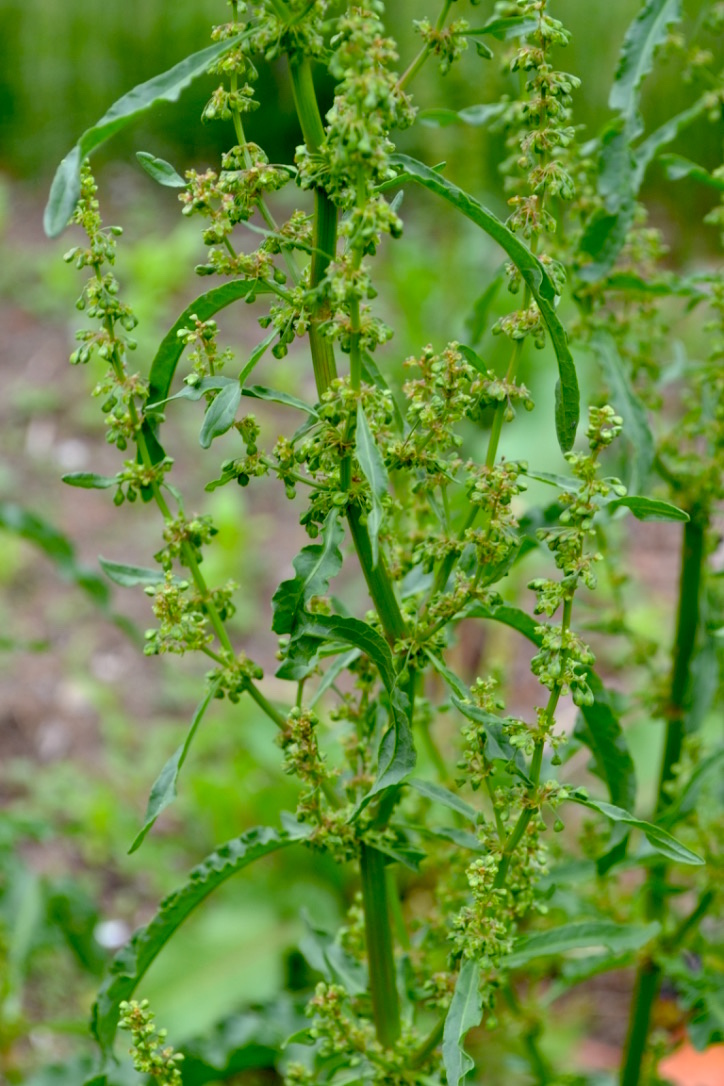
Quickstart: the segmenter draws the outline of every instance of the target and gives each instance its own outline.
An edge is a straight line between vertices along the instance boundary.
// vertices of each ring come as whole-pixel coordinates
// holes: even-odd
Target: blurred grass
[[[47,185],[56,165],[84,129],[127,90],[207,45],[210,25],[228,18],[224,0],[198,0],[193,4],[162,4],[148,0],[103,3],[98,0],[4,0],[0,7],[0,167],[12,176],[41,187]],[[594,135],[607,116],[606,97],[625,29],[640,6],[639,0],[609,0],[606,4],[557,0],[552,11],[572,31],[572,42],[560,59],[562,66],[585,78],[585,90],[576,99],[576,118],[586,138]],[[177,105],[160,107],[132,133],[123,134],[99,158],[129,159],[133,150],[150,146],[157,155],[174,158],[179,167],[217,156],[227,139],[223,125],[201,126],[198,117],[214,83],[211,78],[194,83]],[[455,107],[496,99],[511,77],[500,72],[496,62],[481,61],[471,48],[448,77],[440,77],[431,63],[412,88],[420,107],[449,104]],[[263,143],[273,158],[298,142],[299,133],[283,61],[261,66],[258,95],[266,107],[250,117],[248,127],[252,140],[263,132]],[[494,189],[499,156],[480,130],[466,130],[462,141],[458,131],[433,133],[416,128],[411,149],[447,150],[463,183]],[[399,0],[388,4],[387,21],[400,46],[402,68],[420,47],[411,20],[436,13],[438,5],[430,0]],[[670,116],[683,92],[676,66],[667,65],[646,87],[645,107],[653,126]],[[704,122],[687,136],[688,154],[711,166],[719,154],[718,138]],[[459,12],[476,24],[493,11],[492,4]],[[704,0],[693,0],[686,6],[690,25],[696,25]],[[330,99],[331,87],[321,86],[322,105]]]

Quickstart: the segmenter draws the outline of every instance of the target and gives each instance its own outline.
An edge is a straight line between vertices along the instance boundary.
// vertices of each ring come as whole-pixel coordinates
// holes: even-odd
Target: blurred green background
[[[203,663],[144,659],[114,623],[118,611],[142,628],[150,622],[146,598],[84,592],[79,566],[97,573],[97,554],[150,565],[159,527],[144,507],[116,513],[107,496],[61,487],[63,470],[116,471],[116,452],[104,447],[97,403],[88,398],[98,374],[68,368],[81,279],[60,260],[69,239],[43,240],[41,211],[56,165],[82,132],[128,89],[208,44],[209,25],[227,18],[223,0],[172,3],[167,0],[0,0],[0,316],[5,331],[0,356],[0,509],[33,509],[58,527],[59,538],[30,539],[0,527],[0,684],[0,805],[9,813],[0,817],[0,1079],[42,1086],[76,1086],[83,1069],[85,1020],[97,979],[115,940],[152,914],[153,906],[215,843],[257,823],[276,824],[280,807],[294,808],[295,788],[279,774],[281,755],[252,705],[214,707],[184,771],[181,796],[136,857],[125,855],[142,815],[151,780],[182,737],[200,692]],[[155,966],[143,988],[177,1042],[206,1030],[225,1013],[237,1016],[215,1047],[218,1058],[252,1059],[244,1007],[309,983],[309,969],[290,948],[307,932],[298,907],[303,900],[318,926],[335,928],[352,893],[346,871],[301,851],[240,877],[201,912]],[[156,187],[137,166],[134,152],[145,149],[183,169],[214,164],[231,137],[227,125],[202,126],[198,118],[214,84],[209,78],[109,143],[94,158],[108,219],[127,226],[118,256],[123,292],[140,318],[138,362],[143,368],[159,338],[191,297],[203,289],[189,269],[203,256],[197,224],[180,218],[174,192]],[[385,248],[376,270],[380,310],[397,331],[382,360],[399,377],[404,356],[463,335],[475,299],[500,265],[501,254],[424,196],[410,192],[404,197],[405,238]],[[221,532],[212,578],[232,576],[242,584],[234,638],[273,670],[273,640],[268,636],[269,596],[302,541],[287,507],[260,494],[227,489],[203,497]],[[573,31],[573,43],[556,61],[585,81],[574,108],[583,141],[595,134],[610,116],[605,101],[625,29],[640,5],[638,0],[557,0],[552,11]],[[400,146],[430,163],[448,160],[448,175],[502,215],[506,207],[496,166],[502,156],[501,138],[483,128],[416,127],[400,136]],[[672,187],[653,166],[643,196],[668,243],[673,267],[714,260],[717,233],[698,228],[715,197],[687,181]],[[445,79],[430,65],[412,89],[420,108],[485,103],[517,90],[510,75],[470,51]],[[540,408],[507,434],[506,455],[534,457],[539,470],[562,467],[553,436],[551,359],[529,352],[523,375]],[[286,162],[299,136],[284,62],[261,69],[257,93],[264,107],[249,119],[247,134]],[[661,556],[638,575],[654,590],[633,608],[632,621],[653,632],[670,621],[673,527],[663,526],[647,536]],[[225,438],[203,459],[196,441],[199,415],[183,407],[171,423],[178,469],[192,500],[200,499],[231,438]],[[646,86],[644,105],[649,130],[689,103],[677,65],[666,65]],[[393,0],[387,16],[406,66],[418,47],[411,19],[437,13],[432,0]],[[721,158],[721,130],[702,121],[671,147],[712,170]],[[260,379],[304,393],[306,353],[299,347]],[[649,721],[638,720],[629,732],[645,788],[653,766]],[[263,336],[247,312],[223,320],[224,335],[242,350]],[[490,666],[505,668],[512,648],[503,640],[483,649]],[[282,1000],[275,1011],[282,1037],[294,1030],[294,1012]],[[481,22],[492,10],[492,0],[476,8],[460,1],[460,14]],[[501,342],[487,335],[484,353],[495,365]],[[51,1075],[43,1063],[79,1059]],[[693,0],[685,6],[694,24],[702,4]],[[187,959],[201,961],[202,972],[188,976]],[[582,358],[583,389],[594,377]],[[503,290],[496,304],[501,314],[510,306]],[[320,83],[320,97],[329,104],[332,88]],[[560,1031],[577,1028],[574,1011]],[[290,185],[281,200],[299,198]]]

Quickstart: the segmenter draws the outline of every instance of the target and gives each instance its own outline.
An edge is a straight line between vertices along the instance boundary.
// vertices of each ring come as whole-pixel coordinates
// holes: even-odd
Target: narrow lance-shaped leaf
[[[206,292],[193,301],[179,316],[162,340],[152,361],[149,377],[148,405],[159,405],[167,401],[178,362],[186,346],[185,341],[177,334],[183,329],[189,327],[195,317],[203,322],[235,301],[269,291],[265,283],[254,280],[236,280]],[[158,438],[158,420],[147,406],[143,427],[144,436],[153,462],[159,462],[165,454]]]
[[[118,476],[109,477],[90,472],[75,472],[66,474],[61,477],[62,481],[68,485],[79,488],[88,489],[107,489],[118,484]]]
[[[658,160],[664,167],[667,178],[674,181],[686,178],[690,178],[712,187],[724,193],[724,178],[715,176],[702,166],[678,154],[665,154],[659,156]]]
[[[195,710],[190,727],[184,741],[165,764],[151,789],[146,812],[144,824],[129,848],[129,854],[135,852],[141,845],[160,814],[173,802],[177,794],[177,782],[180,771],[185,761],[197,730],[219,685],[218,681],[211,684],[205,696]]]
[[[635,786],[634,769],[622,729],[615,718],[607,691],[594,671],[587,669],[587,681],[594,696],[594,703],[586,720],[587,728],[579,737],[591,748],[602,776],[610,788],[614,789],[618,795],[631,793]],[[490,619],[500,622],[518,631],[535,645],[541,645],[541,636],[537,621],[521,609],[508,605],[492,608],[480,603],[476,603],[464,611],[469,616]],[[471,710],[453,698],[458,708],[467,715],[471,715]],[[488,725],[488,746],[496,735]],[[490,756],[494,756],[494,747],[490,747]]]
[[[168,397],[177,365],[186,345],[182,337],[178,334],[181,330],[192,326],[194,317],[204,322],[237,300],[258,294],[269,292],[269,287],[264,283],[257,280],[247,280],[239,279],[222,285],[202,294],[187,306],[174,323],[163,338],[152,361],[149,376],[149,404],[164,402]]]
[[[603,135],[600,157],[598,191],[606,206],[589,220],[580,243],[581,252],[592,259],[581,270],[581,278],[589,282],[597,281],[606,275],[614,265],[634,218],[636,197],[649,161],[656,150],[676,134],[679,129],[676,123],[668,136],[660,129],[661,144],[657,140],[646,150],[633,151],[632,145],[644,130],[640,112],[640,90],[644,79],[652,69],[656,48],[666,39],[669,25],[681,16],[681,0],[647,0],[627,31],[620,55],[619,64],[608,103],[620,115]]]
[[[470,693],[469,689],[465,683],[461,680],[429,649],[425,649],[425,654],[435,670],[438,672],[448,686],[459,699],[467,699]]]
[[[199,436],[199,442],[202,448],[208,449],[214,439],[228,431],[234,423],[241,398],[241,387],[237,380],[220,390],[206,411]]]
[[[372,554],[372,565],[375,569],[379,560],[379,543],[378,538],[383,516],[383,499],[387,492],[388,478],[384,461],[371,431],[362,405],[358,403],[355,439],[355,454],[361,470],[371,490],[372,507],[366,519]]]
[[[170,402],[185,399],[195,402],[199,400],[209,391],[216,391],[239,384],[236,379],[221,375],[203,377],[194,384],[185,384],[178,392],[164,400],[148,403],[147,411],[152,411]]]
[[[407,785],[428,799],[460,814],[476,826],[479,818],[479,812],[455,793],[440,785],[417,778],[406,781]]]
[[[314,407],[298,398],[279,390],[257,385],[242,388],[242,396],[280,404],[284,406],[288,406],[306,413],[313,417],[317,418],[317,413]]]
[[[618,66],[609,97],[609,107],[618,112],[630,123],[637,124],[640,98],[640,89],[644,79],[652,71],[655,51],[666,39],[670,25],[681,17],[681,0],[647,0],[627,30],[621,51]]]
[[[299,624],[302,637],[326,639],[332,637],[361,649],[376,666],[389,697],[392,713],[392,723],[382,738],[379,751],[377,776],[374,783],[355,811],[355,816],[360,813],[373,797],[388,787],[398,784],[412,772],[416,763],[416,753],[408,716],[409,704],[407,697],[399,687],[390,648],[384,638],[368,624],[357,619],[337,616],[304,615],[304,621]]]
[[[501,116],[506,110],[506,103],[485,103],[466,107],[458,111],[447,108],[432,108],[421,110],[417,115],[417,120],[425,126],[447,127],[454,124],[462,124],[474,127],[480,127]]]
[[[474,1062],[463,1048],[465,1038],[469,1030],[478,1026],[482,1018],[482,1002],[479,989],[480,979],[478,961],[467,958],[462,964],[449,1010],[445,1022],[443,1035],[442,1054],[448,1086],[461,1086],[468,1072],[474,1068]]]
[[[322,532],[322,543],[305,546],[293,561],[296,576],[281,583],[272,599],[273,620],[271,629],[278,634],[292,634],[299,613],[306,607],[312,597],[326,595],[331,579],[339,573],[343,560],[340,548],[344,533],[337,511],[333,510],[327,517]]]
[[[239,383],[243,386],[245,382],[268,348],[272,344],[278,333],[277,329],[273,328],[271,332],[262,340],[252,352],[239,377]]]
[[[0,528],[28,541],[41,550],[55,565],[65,579],[83,589],[99,605],[103,607],[108,605],[110,598],[108,587],[102,578],[92,571],[78,563],[74,546],[68,538],[56,527],[38,514],[27,509],[13,502],[0,501]]]
[[[326,670],[314,694],[309,703],[310,708],[314,709],[315,705],[319,702],[328,689],[333,685],[338,676],[350,666],[361,654],[359,649],[353,649],[337,658]]]
[[[600,364],[604,379],[609,388],[611,400],[624,421],[623,436],[631,448],[632,454],[630,460],[632,467],[630,480],[626,480],[635,489],[639,489],[645,485],[654,457],[655,448],[646,409],[634,390],[614,340],[607,332],[600,330],[594,333],[591,344]]]
[[[612,821],[629,825],[640,830],[654,850],[672,861],[694,866],[702,866],[705,861],[660,827],[637,818],[623,808],[577,794],[571,794],[570,800],[599,812]]]
[[[170,163],[147,152],[137,152],[136,157],[145,172],[161,186],[175,188],[186,188],[187,182],[177,172]]]
[[[576,737],[589,748],[593,756],[593,771],[606,784],[612,804],[629,807],[634,804],[636,796],[635,767],[627,746],[624,733],[607,692],[597,675],[589,670],[587,680],[594,697],[593,704],[582,707],[575,731]]]
[[[612,954],[622,954],[640,949],[658,935],[661,929],[660,923],[654,922],[646,925],[620,924],[609,920],[573,922],[552,930],[533,934],[519,940],[512,954],[505,959],[505,964],[508,968],[517,969],[542,956],[562,954],[567,951],[603,946]]]
[[[100,989],[93,1011],[92,1028],[104,1054],[110,1056],[118,1024],[120,1003],[131,998],[139,983],[157,956],[177,929],[196,907],[208,897],[210,893],[236,873],[257,860],[294,843],[298,839],[265,826],[251,830],[223,845],[190,872],[189,882],[162,902],[156,916],[144,927],[140,928],[114,958],[107,977]]]
[[[217,43],[187,57],[170,69],[137,86],[117,100],[95,125],[85,131],[72,149],[61,162],[54,177],[44,215],[44,228],[48,237],[56,237],[63,231],[72,215],[80,195],[80,172],[83,161],[95,149],[120,130],[161,101],[176,101],[184,89],[205,72],[218,57],[241,42],[247,35],[243,34]]]
[[[690,519],[689,514],[671,503],[659,499],[655,499],[634,495],[627,495],[607,503],[605,507],[609,512],[619,508],[628,508],[639,521],[666,521],[685,522]]]
[[[536,17],[516,16],[508,17],[492,18],[483,26],[481,33],[487,34],[501,41],[506,41],[524,36],[539,29],[539,21]]]
[[[634,167],[633,180],[634,190],[637,194],[644,180],[647,169],[662,148],[674,141],[682,132],[696,121],[710,109],[710,96],[706,93],[695,103],[670,119],[653,132],[636,147],[634,154]]]
[[[484,727],[485,742],[484,749],[485,756],[488,761],[501,761],[513,765],[518,775],[527,779],[525,757],[520,750],[512,746],[504,731],[503,721],[491,713],[487,712],[463,698],[453,695],[451,699],[454,706],[469,720]]]
[[[404,422],[400,408],[388,383],[371,354],[367,352],[362,352],[361,365],[362,374],[364,379],[389,395],[393,407],[395,426],[399,434],[403,434],[405,428]],[[398,195],[402,195],[401,191]]]
[[[556,394],[556,431],[561,450],[567,452],[572,448],[579,419],[579,390],[575,366],[568,345],[567,334],[556,313],[554,302],[556,297],[555,287],[540,261],[507,226],[471,196],[428,167],[407,155],[394,154],[391,161],[404,171],[400,179],[406,176],[445,199],[482,229],[502,247],[519,270],[534,297],[547,328],[558,361],[559,377]]]
[[[155,569],[120,563],[99,557],[99,563],[110,580],[123,587],[148,586],[156,585],[164,582],[165,576],[163,569],[159,568]]]

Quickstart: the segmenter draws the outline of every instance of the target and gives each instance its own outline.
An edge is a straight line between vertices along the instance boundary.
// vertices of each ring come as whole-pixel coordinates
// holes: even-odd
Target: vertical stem
[[[390,1048],[400,1036],[400,1013],[395,971],[392,931],[384,857],[380,852],[362,842],[360,846],[360,865],[372,1004],[377,1038],[384,1047]],[[369,535],[361,520],[361,510],[352,506],[347,515],[352,537],[370,593],[389,641],[393,641],[405,634],[405,626],[389,575],[382,559],[373,567]],[[325,137],[308,58],[293,53],[289,58],[295,104],[307,149],[312,153],[318,149]],[[321,282],[336,252],[337,210],[322,189],[315,190],[314,245],[309,286],[313,288]],[[320,325],[329,315],[321,305],[310,322],[310,343],[317,387],[320,396],[337,374],[332,343],[320,333]]]
[[[291,54],[289,59],[295,105],[306,146],[310,153],[317,151],[325,138],[324,128],[316,97],[309,59],[299,54]],[[313,249],[310,273],[310,289],[318,286],[324,278],[329,264],[336,254],[337,232],[337,209],[324,191],[318,188],[314,192],[315,207],[313,235]],[[317,390],[320,396],[328,387],[337,374],[332,342],[320,332],[320,326],[329,316],[326,303],[319,307],[310,321],[309,336]]]
[[[680,758],[684,734],[684,719],[691,678],[691,670],[700,618],[700,599],[705,547],[705,518],[695,509],[683,532],[677,620],[672,656],[672,669],[669,699],[665,709],[666,737],[655,808],[658,815],[670,802],[665,788],[673,777],[673,770]],[[648,958],[639,965],[632,998],[627,1038],[620,1078],[620,1086],[638,1086],[651,1023],[651,1014],[661,978],[659,967]],[[647,887],[647,912],[651,919],[661,917],[666,905],[666,864],[656,864],[650,871]]]
[[[621,1086],[638,1086],[643,1058],[647,1043],[652,1006],[658,990],[660,979],[660,970],[651,960],[646,959],[639,967],[632,997],[631,1012],[625,1050],[625,1056],[620,1078]]]
[[[700,598],[704,551],[704,525],[693,512],[691,519],[684,525],[676,634],[672,653],[673,663],[669,702],[666,708],[667,723],[665,747],[662,762],[657,803],[657,811],[667,805],[669,801],[664,788],[673,777],[673,768],[680,758],[684,732],[684,714],[690,680],[690,670],[694,652],[700,614]]]
[[[391,644],[406,636],[406,627],[383,556],[379,554],[377,566],[373,568],[371,545],[366,527],[361,522],[362,512],[358,506],[352,506],[348,509],[347,518],[351,535],[370,594],[380,618],[387,639]]]
[[[380,617],[387,638],[390,643],[406,635],[406,628],[388,571],[381,556],[377,566],[373,568],[372,554],[367,529],[361,522],[361,510],[352,507],[347,515],[352,537],[371,597]],[[310,152],[316,151],[325,138],[324,128],[316,96],[309,59],[298,54],[291,54],[289,59],[295,105],[305,142]],[[315,194],[314,246],[310,278],[311,288],[319,284],[336,252],[337,222],[337,209],[322,190],[316,189]],[[328,388],[337,373],[332,343],[321,334],[319,326],[329,317],[323,305],[317,311],[310,322],[309,336],[317,388],[320,395]]]
[[[384,855],[362,842],[360,858],[367,949],[374,1021],[378,1040],[386,1048],[392,1047],[400,1034],[400,1011],[396,980]]]

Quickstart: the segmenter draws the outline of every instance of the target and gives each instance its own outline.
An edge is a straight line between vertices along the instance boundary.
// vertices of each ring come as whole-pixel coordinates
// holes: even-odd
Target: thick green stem
[[[360,521],[361,511],[352,507],[348,513],[348,520],[353,540],[371,597],[380,617],[387,639],[392,643],[405,635],[406,629],[388,572],[381,556],[376,567],[373,568],[372,554],[367,529]],[[289,59],[295,105],[306,146],[312,154],[319,148],[325,137],[324,128],[316,96],[309,59],[294,53]],[[336,252],[337,226],[337,209],[322,190],[316,189],[315,194],[314,245],[309,283],[312,288],[319,284]],[[320,325],[330,316],[323,305],[317,311],[310,323],[309,337],[317,389],[320,397],[337,374],[332,342],[320,333]],[[352,376],[359,378],[359,365]]]
[[[350,506],[347,515],[350,531],[370,595],[380,618],[387,640],[392,644],[399,639],[404,638],[407,632],[406,627],[383,556],[379,554],[377,566],[373,567],[372,550],[366,526],[361,523],[362,510],[357,506]]]
[[[657,811],[666,806],[669,801],[666,791],[666,786],[672,778],[674,767],[680,759],[684,732],[686,702],[691,678],[691,664],[693,659],[700,614],[700,601],[705,537],[704,524],[694,516],[684,525],[676,633],[672,655],[673,663],[669,701],[666,710],[667,723],[665,747],[662,762],[657,803]]]
[[[684,732],[686,706],[691,682],[691,670],[700,618],[700,597],[705,548],[705,520],[692,510],[691,519],[685,524],[683,533],[677,620],[672,657],[672,668],[669,698],[665,709],[666,737],[661,766],[655,813],[660,814],[670,803],[667,788],[681,755]],[[647,957],[639,966],[632,997],[627,1038],[620,1078],[620,1086],[638,1086],[651,1023],[651,1014],[661,978],[659,967]],[[659,919],[666,909],[666,864],[656,864],[650,871],[647,888],[647,911],[650,919]]]
[[[325,137],[323,122],[319,109],[309,59],[298,54],[292,54],[289,59],[294,101],[304,140],[310,153],[315,153],[323,142]],[[322,282],[330,263],[336,255],[337,233],[337,209],[324,191],[318,188],[314,192],[315,206],[313,236],[313,249],[310,272],[310,288],[314,289]],[[320,397],[337,375],[333,346],[330,340],[321,333],[320,327],[330,316],[325,302],[319,307],[310,321],[309,336],[317,390]]]
[[[362,842],[360,858],[367,949],[374,1022],[378,1040],[386,1048],[391,1048],[400,1036],[400,1011],[396,980],[391,921],[387,890],[384,855]]]
[[[646,1048],[652,1007],[658,991],[660,980],[660,970],[650,959],[646,959],[639,967],[632,997],[631,1013],[620,1082],[622,1086],[638,1086],[641,1072],[641,1067]]]

